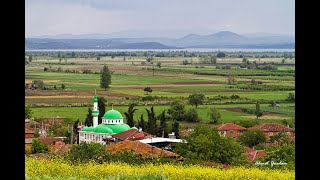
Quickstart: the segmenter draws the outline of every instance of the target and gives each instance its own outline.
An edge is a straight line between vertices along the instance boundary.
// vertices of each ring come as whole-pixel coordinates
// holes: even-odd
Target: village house
[[[243,133],[243,132],[247,130],[247,128],[231,123],[227,123],[225,124],[221,124],[216,126],[217,129],[220,135],[224,137],[226,136],[237,137]]]
[[[250,162],[254,162],[259,158],[265,157],[267,155],[265,151],[263,150],[256,150],[249,147],[245,147],[245,153],[247,160],[252,161]]]
[[[154,136],[150,134],[142,131],[142,129],[136,130],[138,129],[130,129],[130,130],[120,133],[112,135],[112,138],[114,138],[114,142],[117,142],[127,140],[134,141],[136,140],[140,140],[153,137]]]
[[[287,132],[291,139],[294,139],[295,135],[295,134],[294,130],[290,128],[279,124],[273,123],[264,123],[266,124],[262,124],[256,125],[252,127],[248,128],[248,130],[258,129],[263,131],[264,132],[267,139],[268,140],[270,140],[270,137],[273,136],[277,135],[280,132]]]

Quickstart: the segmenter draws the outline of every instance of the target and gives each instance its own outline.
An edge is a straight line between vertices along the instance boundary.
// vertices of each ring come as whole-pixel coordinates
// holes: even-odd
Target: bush
[[[154,101],[156,98],[153,96],[144,96],[146,97],[142,97],[142,101]]]
[[[93,142],[90,143],[82,142],[78,145],[73,146],[71,150],[68,153],[65,158],[69,159],[70,161],[74,163],[77,162],[87,162],[91,160],[97,160],[98,158],[99,157],[104,155],[105,153],[105,146],[101,144]]]
[[[198,114],[196,109],[194,108],[190,108],[192,109],[188,109],[184,115],[184,120],[188,122],[200,122],[201,120]]]
[[[48,145],[40,141],[40,140],[36,138],[35,137],[32,141],[31,153],[33,154],[38,153],[47,153],[49,150]]]

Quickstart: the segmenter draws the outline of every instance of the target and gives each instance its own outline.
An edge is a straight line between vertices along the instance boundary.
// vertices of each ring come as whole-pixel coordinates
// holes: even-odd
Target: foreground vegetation
[[[294,171],[282,170],[261,169],[252,167],[253,168],[235,167],[228,169],[215,168],[196,165],[177,165],[167,164],[155,165],[151,164],[137,165],[131,165],[124,163],[106,163],[100,164],[93,162],[76,165],[71,165],[67,162],[61,159],[57,159],[43,160],[31,158],[26,158],[25,163],[26,164],[25,171],[27,180],[32,179],[107,179],[148,179],[152,180],[163,179],[177,180],[186,179],[229,179],[284,179],[295,179]]]

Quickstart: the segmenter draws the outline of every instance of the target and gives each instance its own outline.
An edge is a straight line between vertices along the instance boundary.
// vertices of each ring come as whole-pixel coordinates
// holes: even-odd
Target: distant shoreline
[[[275,49],[269,48],[271,49],[263,48],[185,48],[181,49],[26,49],[25,52],[60,52],[58,51],[65,52],[73,52],[71,51],[80,52],[118,52],[125,51],[129,52],[142,51],[157,51],[161,52],[172,51],[179,51],[198,52],[216,52],[220,51],[229,52],[295,52],[295,49],[283,49],[277,48],[279,49]]]

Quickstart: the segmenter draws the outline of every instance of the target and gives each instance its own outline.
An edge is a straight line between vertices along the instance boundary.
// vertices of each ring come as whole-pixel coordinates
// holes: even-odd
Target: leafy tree
[[[55,86],[54,84],[54,89],[57,90],[56,84]]]
[[[282,59],[282,64],[284,64],[286,60],[284,59]]]
[[[200,161],[207,161],[225,164],[237,165],[246,162],[244,155],[244,150],[243,146],[241,146],[239,142],[234,141],[231,137],[221,137],[217,131],[217,130],[211,128],[207,125],[198,125],[190,135],[185,138],[188,143],[181,143],[177,144],[174,150],[176,152],[184,157]]]
[[[218,58],[224,58],[226,56],[224,52],[218,52],[217,55]]]
[[[160,68],[161,68],[161,62],[157,62],[156,66]]]
[[[153,90],[152,91],[151,87],[148,87],[144,88],[144,91],[147,93],[151,93]]]
[[[111,58],[114,59],[115,57],[116,56],[112,55]]]
[[[293,144],[287,144],[285,143],[280,146],[272,146],[265,149],[265,151],[267,155],[266,157],[262,158],[262,161],[265,162],[269,161],[269,162],[273,161],[274,162],[280,162],[287,163],[287,165],[283,166],[278,166],[274,165],[273,168],[281,168],[294,169],[295,167],[295,145]]]
[[[263,131],[259,130],[260,129],[257,129],[253,130],[249,130],[245,131],[242,135],[238,136],[238,141],[242,144],[246,146],[252,147],[256,145],[261,144],[266,142],[266,137]]]
[[[270,141],[274,143],[276,143],[280,145],[285,144],[285,143],[288,144],[292,141],[291,140],[289,134],[286,133],[288,132],[279,132],[277,135],[273,136],[270,137]]]
[[[210,59],[210,63],[212,64],[216,64],[217,62],[217,61],[216,57],[211,56]]]
[[[31,56],[33,55],[29,55],[29,59],[28,57],[29,62],[32,62],[33,57]]]
[[[212,109],[211,107],[207,115],[210,117],[211,123],[216,124],[218,124],[221,119],[221,115],[220,113],[216,108],[212,107]]]
[[[43,89],[44,87],[44,82],[41,80],[34,80],[32,83],[35,89]]]
[[[62,53],[58,52],[57,57],[60,58],[61,58],[61,54]]]
[[[64,89],[65,89],[65,85],[63,84],[61,84],[61,88]]]
[[[289,94],[286,100],[291,102],[295,102],[295,94],[293,93],[289,93]]]
[[[75,56],[75,52],[72,52],[71,55],[73,59]]]
[[[111,83],[111,73],[108,67],[109,66],[104,65],[102,71],[101,69],[100,83],[100,87],[105,89],[106,91],[106,88],[109,88],[109,86]]]
[[[48,71],[48,68],[46,67],[45,66],[44,71]]]
[[[37,138],[34,138],[32,141],[31,153],[33,154],[38,153],[47,153],[49,150],[48,145],[42,142]]]
[[[196,109],[195,108],[191,108],[189,109],[188,109],[184,115],[184,120],[188,122],[200,122],[201,120]]]
[[[180,137],[179,132],[180,132],[179,129],[179,122],[176,120],[174,120],[172,126],[172,132],[174,132],[177,139],[178,138]]]
[[[153,105],[150,109],[151,110],[146,109],[148,116],[147,128],[147,132],[153,135],[156,135],[157,133],[157,127],[155,114]]]
[[[146,129],[145,130],[146,126],[145,121],[143,117],[143,114],[141,114],[139,124],[138,122],[138,126],[140,129],[141,127],[144,132]]]
[[[244,58],[243,57],[242,62],[247,63],[248,59],[246,58]]]
[[[188,100],[189,104],[194,105],[195,105],[197,109],[198,105],[202,104],[205,97],[203,94],[194,93],[194,94],[189,95]]]
[[[183,120],[185,112],[185,104],[180,100],[173,100],[175,101],[171,102],[170,107],[168,110],[168,114],[170,115],[170,119],[179,121]]]
[[[135,109],[136,104],[134,103],[130,103],[128,109],[128,111],[124,113],[126,117],[127,121],[127,124],[131,127],[133,127],[135,123],[134,120],[134,112],[139,109]]]
[[[63,58],[59,58],[59,63],[61,63],[62,59]]]
[[[25,65],[29,64],[29,62],[27,58],[25,56]]]
[[[74,163],[79,162],[87,162],[91,160],[97,160],[98,158],[99,157],[104,155],[105,153],[105,146],[101,144],[93,142],[90,143],[82,142],[78,145],[77,146],[73,146],[66,157],[67,159],[72,160],[70,161]]]
[[[100,57],[97,57],[97,60],[100,60]]]
[[[48,130],[49,130],[50,135],[53,137],[62,137],[66,136],[67,133],[69,129],[68,126],[63,125],[59,123],[55,123],[51,125],[50,125]]]
[[[98,97],[98,108],[99,112],[98,119],[98,123],[101,124],[102,122],[102,117],[104,116],[105,112],[105,105],[106,101],[104,97]]]
[[[31,118],[33,113],[30,107],[29,106],[25,106],[25,119],[30,119]]]
[[[88,111],[88,113],[86,118],[85,121],[85,126],[93,126],[93,117],[91,108],[89,106]]]
[[[253,114],[255,114],[257,119],[259,119],[259,116],[260,118],[263,114],[260,108],[260,103],[259,100],[256,104],[256,106],[255,113]]]
[[[188,64],[188,60],[183,60],[182,63],[183,65],[187,65]]]
[[[78,118],[75,122],[74,120],[73,128],[73,132],[74,134],[77,138],[77,144],[79,144],[79,138],[78,134],[79,136],[78,130],[79,122],[80,122]]]
[[[166,121],[167,119],[165,113],[166,113],[164,109],[163,111],[160,115],[159,120],[160,118],[160,126],[159,130],[158,135],[162,137],[168,137],[167,125]]]

